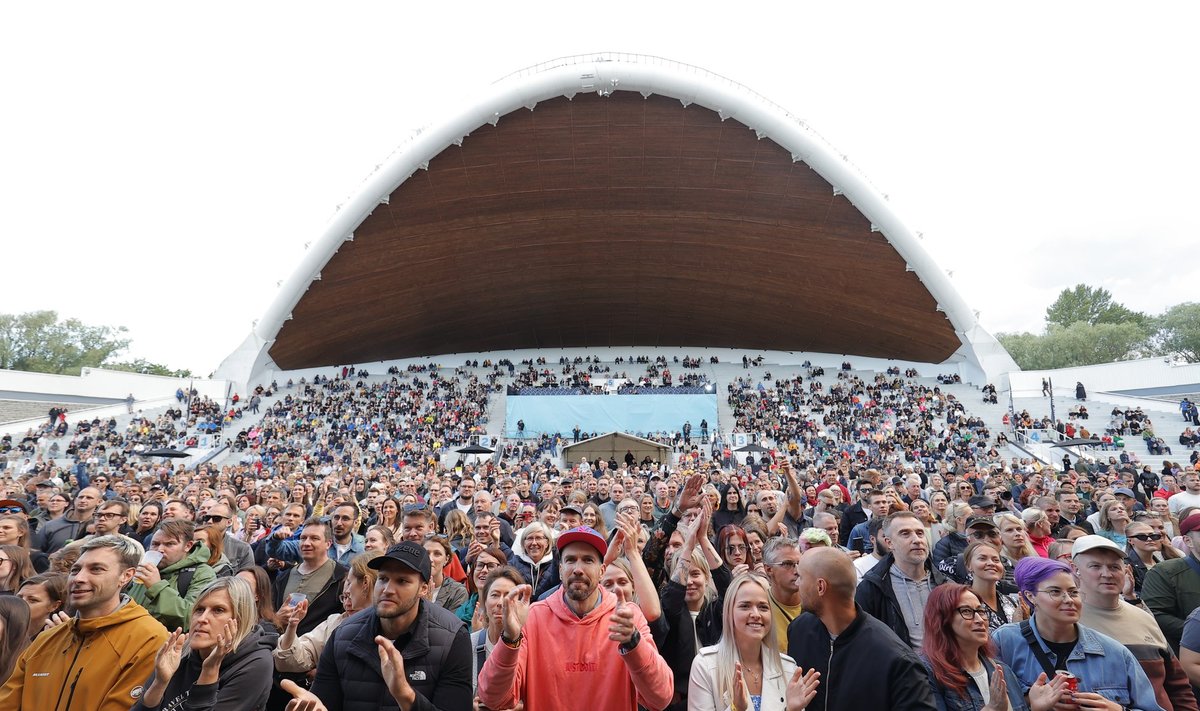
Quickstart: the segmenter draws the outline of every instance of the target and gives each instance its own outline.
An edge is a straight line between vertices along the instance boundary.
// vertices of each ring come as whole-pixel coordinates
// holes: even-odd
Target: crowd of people
[[[236,461],[189,470],[132,458],[9,466],[0,482],[0,709],[83,709],[353,710],[358,709],[862,709],[1198,709],[1193,686],[1200,678],[1200,475],[1188,464],[1150,479],[1121,459],[1083,466],[1000,458],[988,428],[952,396],[895,373],[864,379],[845,367],[827,388],[810,373],[765,385],[736,381],[728,392],[740,426],[774,442],[742,465],[723,446],[691,449],[675,463],[615,458],[562,465],[532,444],[478,464],[449,463],[446,452],[484,430],[488,399],[502,384],[464,369],[417,368],[376,380],[356,369],[288,384],[241,437]],[[76,451],[97,451],[95,437]]]

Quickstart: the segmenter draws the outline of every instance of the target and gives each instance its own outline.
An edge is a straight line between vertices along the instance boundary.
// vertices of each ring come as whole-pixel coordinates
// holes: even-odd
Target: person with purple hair
[[[1077,678],[1078,687],[1069,702],[1086,711],[1123,711],[1130,709],[1161,711],[1152,686],[1133,654],[1119,642],[1079,623],[1081,608],[1080,592],[1069,565],[1061,561],[1037,557],[1020,559],[1013,572],[1020,597],[1032,611],[1028,621],[1003,625],[992,634],[1002,660],[1012,668],[1026,694],[1033,685],[1059,673],[1068,673]]]

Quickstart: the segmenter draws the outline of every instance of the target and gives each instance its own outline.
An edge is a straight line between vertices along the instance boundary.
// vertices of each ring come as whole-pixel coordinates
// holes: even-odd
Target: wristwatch
[[[618,646],[618,651],[619,655],[623,656],[633,651],[640,643],[641,636],[639,630],[635,630],[629,641]]]

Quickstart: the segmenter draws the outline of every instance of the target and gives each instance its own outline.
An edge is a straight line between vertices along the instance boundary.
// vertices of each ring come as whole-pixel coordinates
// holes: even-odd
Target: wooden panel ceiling
[[[487,125],[431,160],[428,170],[415,173],[369,216],[322,270],[279,333],[269,355],[284,369],[428,355],[509,349],[602,346],[701,346],[843,353],[933,362],[946,359],[961,345],[951,325],[920,281],[880,233],[822,178],[775,143],[707,109],[662,97],[618,92],[607,98],[590,94],[552,100],[503,116],[496,127]]]

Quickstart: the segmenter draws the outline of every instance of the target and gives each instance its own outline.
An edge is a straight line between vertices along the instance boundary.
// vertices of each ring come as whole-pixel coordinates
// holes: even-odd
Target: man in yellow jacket
[[[142,607],[120,592],[132,579],[143,552],[141,545],[121,535],[92,537],[82,544],[82,553],[68,575],[68,601],[77,614],[67,622],[39,635],[18,659],[12,675],[0,690],[0,709],[8,711],[127,711],[138,699],[154,667],[157,652],[168,637],[167,630]]]

